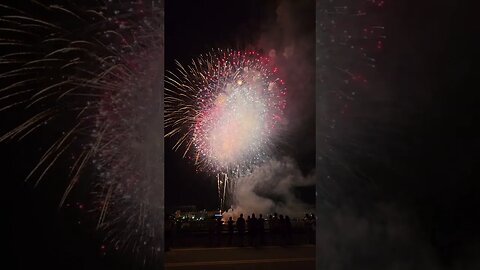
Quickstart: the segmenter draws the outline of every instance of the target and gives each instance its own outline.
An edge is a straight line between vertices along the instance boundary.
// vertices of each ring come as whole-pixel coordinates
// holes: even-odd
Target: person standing
[[[233,236],[234,230],[234,222],[232,217],[229,217],[228,222],[227,220],[228,237],[228,244],[231,245],[232,243]]]
[[[290,219],[288,215],[286,215],[285,218],[285,225],[286,233],[285,231],[286,241],[287,245],[291,245],[293,243],[292,232],[292,225]]]
[[[258,221],[254,213],[252,213],[251,224],[251,245],[253,246],[257,246],[258,244]]]
[[[247,233],[248,243],[251,247],[252,243],[252,220],[250,216],[251,215],[248,215],[246,221]]]
[[[276,245],[277,243],[278,245],[278,235],[279,221],[277,213],[274,213],[273,217],[271,218],[270,225],[270,232],[272,240],[272,244]]]
[[[260,214],[258,220],[258,230],[260,241],[260,245],[264,245],[265,243],[265,237],[264,239],[265,233],[265,221],[262,215],[263,214]]]
[[[286,225],[285,220],[283,215],[279,215],[278,226],[278,230],[280,237],[280,245],[284,245],[286,241]]]
[[[222,237],[223,221],[221,217],[218,217],[216,221],[215,231],[216,241],[216,245],[220,245],[222,241]]]
[[[243,213],[241,213],[239,218],[236,220],[236,224],[238,232],[240,244],[240,246],[244,246],[243,245],[245,230],[245,219],[243,217]]]

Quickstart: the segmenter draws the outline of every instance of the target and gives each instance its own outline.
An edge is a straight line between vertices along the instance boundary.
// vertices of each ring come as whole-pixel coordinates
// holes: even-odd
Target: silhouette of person
[[[221,242],[222,226],[223,228],[223,221],[221,217],[218,217],[216,220],[215,228],[215,232],[217,245],[219,245]]]
[[[258,220],[258,231],[260,239],[260,243],[262,246],[265,242],[264,236],[265,234],[265,221],[262,215],[263,214],[260,214]]]
[[[258,222],[257,218],[256,218],[254,213],[252,213],[252,217],[250,223],[251,223],[250,228],[250,243],[252,246],[256,246],[257,244],[257,238]]]
[[[251,220],[252,222],[250,215],[248,215],[246,220],[247,232],[248,243],[251,245],[252,239],[252,224]]]
[[[233,236],[234,230],[234,222],[232,217],[229,217],[228,222],[227,220],[228,236],[229,234],[228,242],[230,246],[232,243]]]
[[[288,215],[286,215],[285,218],[286,240],[287,240],[286,243],[288,244],[292,244],[292,239],[293,241],[292,234],[292,225],[290,219]]]
[[[243,213],[241,213],[239,218],[236,220],[236,224],[238,232],[240,244],[240,246],[243,246],[244,242],[243,244],[245,231],[245,219],[243,217]]]
[[[286,238],[286,227],[285,220],[283,216],[284,215],[279,215],[278,224],[278,228],[281,240],[281,241],[282,246],[285,242]]]
[[[273,244],[274,239],[273,236],[273,217],[270,213],[268,220],[268,228],[269,238],[270,244]]]
[[[270,227],[272,238],[272,244],[277,244],[278,240],[279,224],[278,214],[276,213],[274,213],[273,217],[271,220],[271,229]]]

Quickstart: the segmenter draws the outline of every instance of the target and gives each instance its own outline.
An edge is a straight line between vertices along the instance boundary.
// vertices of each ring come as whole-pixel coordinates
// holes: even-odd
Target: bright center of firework
[[[223,104],[219,104],[215,110],[219,111],[220,113],[216,122],[210,129],[207,140],[211,147],[212,151],[212,156],[218,161],[222,163],[230,163],[243,156],[248,155],[248,151],[252,148],[257,149],[260,145],[259,136],[262,132],[263,115],[264,107],[263,103],[259,101],[258,97],[252,96],[246,89],[236,88]],[[223,98],[222,94],[219,98]]]
[[[242,52],[238,51],[219,51],[218,54],[210,54],[199,59],[186,69],[179,64],[179,74],[166,79],[173,89],[168,89],[165,99],[166,109],[166,126],[171,130],[166,136],[180,135],[174,149],[185,146],[184,157],[190,152],[190,156],[200,168],[211,169],[224,172],[231,170],[239,170],[257,163],[261,162],[271,154],[271,148],[283,123],[283,112],[286,106],[284,81],[277,76],[277,69],[268,57],[264,57],[253,51]]]
[[[264,147],[269,131],[266,123],[267,109],[265,97],[261,95],[262,86],[254,82],[247,84],[240,80],[235,83],[229,84],[215,97],[214,106],[205,112],[202,118],[197,122],[196,137],[202,139],[196,141],[201,150],[201,153],[213,162],[222,167],[230,166],[236,163],[240,160],[251,159]]]

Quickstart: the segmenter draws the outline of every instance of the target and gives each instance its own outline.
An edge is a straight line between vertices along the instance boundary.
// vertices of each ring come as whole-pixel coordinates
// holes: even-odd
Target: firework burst
[[[283,121],[283,114],[286,104],[285,96],[286,90],[284,81],[277,76],[278,70],[270,58],[263,56],[254,51],[225,51],[219,50],[200,57],[185,68],[178,62],[177,74],[171,72],[166,81],[168,85],[165,99],[166,109],[165,126],[171,130],[165,136],[179,136],[173,149],[179,149],[183,147],[183,156],[191,158],[199,168],[219,172],[229,173],[233,170],[242,170],[251,165],[262,161],[271,153],[271,149]]]

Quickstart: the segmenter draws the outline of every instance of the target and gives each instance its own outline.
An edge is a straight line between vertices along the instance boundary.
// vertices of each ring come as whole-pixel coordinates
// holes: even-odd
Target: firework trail
[[[261,163],[272,153],[273,146],[281,128],[286,101],[285,96],[286,90],[284,81],[277,76],[278,69],[269,57],[263,56],[255,51],[244,51],[218,50],[199,57],[186,67],[177,62],[178,68],[176,73],[171,72],[166,79],[167,85],[165,99],[165,126],[170,130],[165,136],[170,137],[176,136],[178,140],[174,146],[175,150],[182,149],[184,157],[190,158],[199,169],[217,173],[217,179],[222,210],[228,183],[233,183],[230,176],[234,173],[238,174],[248,169],[251,165]]]
[[[161,162],[160,158],[162,131],[162,97],[161,93],[163,70],[163,7],[161,2],[153,1],[148,3],[138,2],[87,1],[80,3],[50,1],[49,3],[34,1],[27,6],[0,5],[0,49],[0,111],[5,115],[18,115],[19,109],[28,117],[0,137],[0,141],[19,140],[46,128],[53,135],[49,146],[26,179],[35,179],[37,185],[60,160],[71,160],[69,181],[59,204],[65,204],[71,191],[81,178],[91,179],[93,200],[90,206],[99,217],[97,227],[107,232],[107,240],[117,249],[127,249],[136,253],[157,252],[161,249],[163,201],[161,194],[163,188],[158,178]]]

